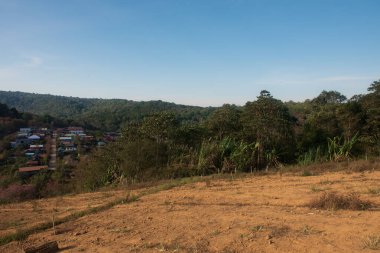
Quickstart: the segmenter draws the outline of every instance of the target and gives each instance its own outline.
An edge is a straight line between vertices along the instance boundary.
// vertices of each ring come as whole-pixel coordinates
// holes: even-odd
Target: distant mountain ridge
[[[6,104],[10,107],[13,107],[22,112],[28,112],[40,115],[47,114],[59,118],[69,120],[100,129],[105,130],[117,130],[126,122],[139,120],[146,116],[156,112],[165,111],[170,111],[178,115],[179,119],[183,121],[199,121],[207,117],[214,109],[210,107],[206,108],[195,106],[180,105],[173,103],[159,101],[146,101],[142,102],[120,99],[110,99],[88,98],[69,97],[45,94],[40,94],[23,92],[5,91],[0,91],[0,103]]]

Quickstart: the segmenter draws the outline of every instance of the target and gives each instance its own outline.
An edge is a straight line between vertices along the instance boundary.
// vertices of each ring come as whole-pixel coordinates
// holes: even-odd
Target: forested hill
[[[191,121],[198,122],[206,118],[215,109],[181,105],[160,101],[156,101],[138,102],[129,100],[117,99],[93,99],[50,95],[20,92],[0,91],[0,103],[6,104],[10,107],[13,107],[22,112],[28,112],[43,115],[48,114],[52,116],[81,124],[90,128],[93,127],[104,130],[117,130],[127,122],[140,120],[146,116],[156,112],[167,111],[173,112],[178,116],[181,121]]]
[[[19,128],[24,127],[62,127],[67,125],[62,120],[52,117],[48,115],[37,115],[26,112],[24,113],[18,111],[14,108],[10,108],[5,104],[0,103],[0,150],[4,148],[3,144],[9,144],[9,140],[2,140],[3,137],[9,134],[16,132]]]

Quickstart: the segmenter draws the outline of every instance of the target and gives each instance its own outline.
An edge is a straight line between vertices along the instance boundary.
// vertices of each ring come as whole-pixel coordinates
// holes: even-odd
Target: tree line
[[[337,91],[324,91],[316,98],[299,103],[293,102],[285,103],[273,97],[269,91],[262,90],[255,101],[248,102],[242,107],[227,104],[215,109],[206,118],[196,121],[183,121],[180,115],[169,110],[154,113],[137,121],[129,121],[123,129],[121,138],[87,157],[82,159],[76,171],[76,184],[78,188],[91,190],[120,181],[130,183],[161,178],[170,178],[217,173],[250,172],[294,163],[305,164],[327,161],[339,161],[366,156],[380,156],[380,81],[374,81],[368,89],[368,94],[355,96],[349,99]]]
[[[45,94],[39,94],[20,92],[0,91],[0,102],[16,109],[21,112],[26,112],[38,115],[49,115],[59,121],[69,125],[80,125],[90,130],[109,131],[117,131],[124,127],[125,124],[132,121],[140,121],[145,117],[153,113],[165,111],[170,111],[176,114],[180,120],[189,122],[203,120],[215,109],[210,107],[206,108],[195,106],[178,105],[173,103],[159,101],[151,101],[141,102],[119,99],[92,99],[73,97],[58,96]]]

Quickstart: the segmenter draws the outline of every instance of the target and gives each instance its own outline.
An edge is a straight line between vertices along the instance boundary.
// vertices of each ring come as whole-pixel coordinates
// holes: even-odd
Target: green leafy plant
[[[342,137],[337,136],[333,138],[328,138],[328,149],[329,159],[332,161],[339,161],[345,159],[347,159],[351,157],[351,151],[353,147],[358,140],[358,133],[351,138],[342,140]]]

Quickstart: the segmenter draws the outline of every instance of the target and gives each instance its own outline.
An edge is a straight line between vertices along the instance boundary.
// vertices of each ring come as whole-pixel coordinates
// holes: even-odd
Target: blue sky
[[[233,103],[240,105],[255,99],[261,90],[268,89],[274,97],[284,100],[302,101],[307,98],[314,98],[323,90],[337,90],[349,97],[355,94],[364,93],[372,81],[380,79],[380,19],[378,13],[380,9],[380,1],[376,0],[218,0],[117,0],[111,1],[83,0],[47,1],[35,0],[0,0],[0,90],[21,91],[83,97],[120,98],[135,100],[162,100],[190,105],[212,106]]]

